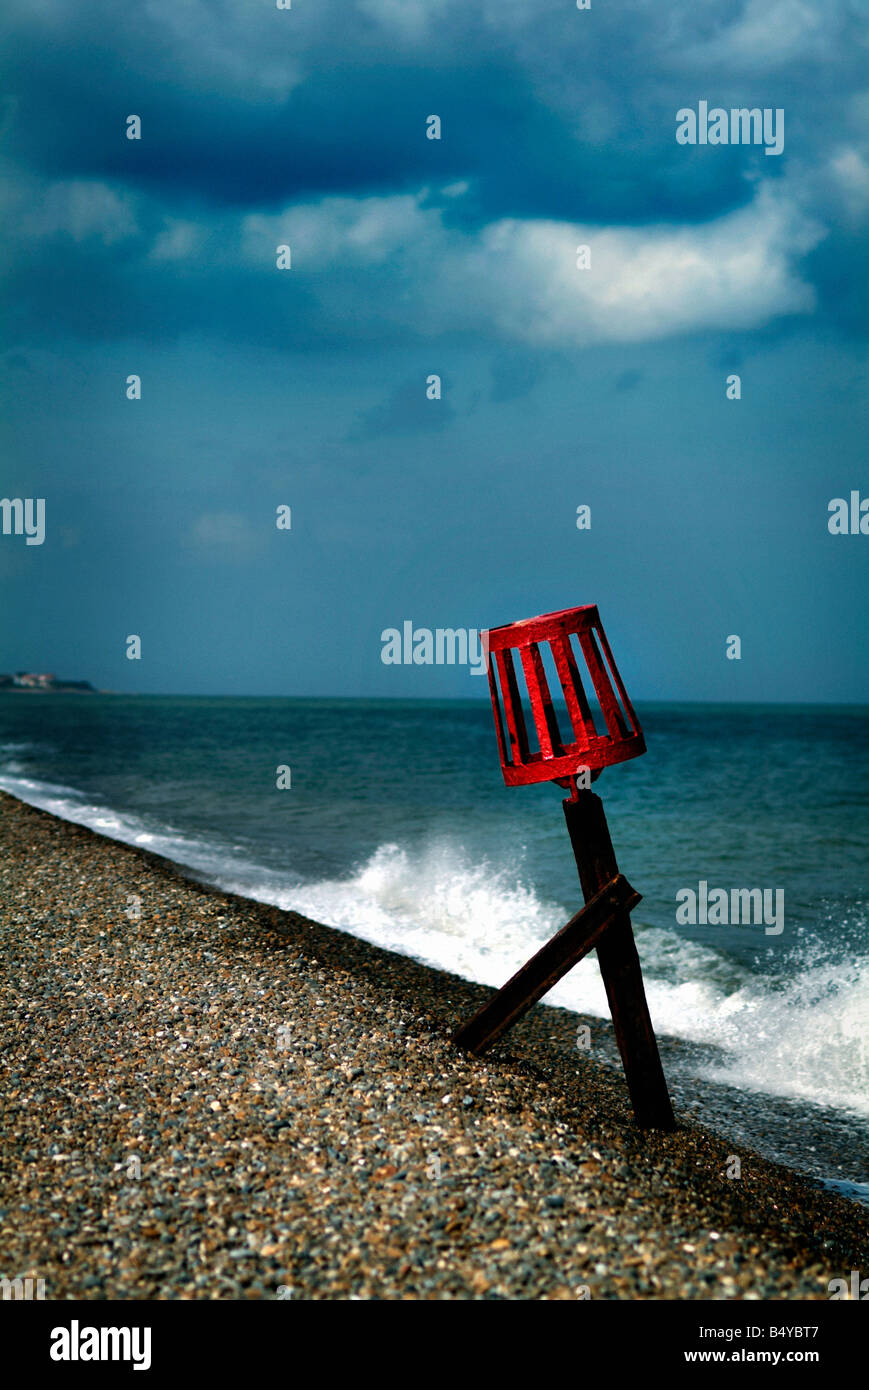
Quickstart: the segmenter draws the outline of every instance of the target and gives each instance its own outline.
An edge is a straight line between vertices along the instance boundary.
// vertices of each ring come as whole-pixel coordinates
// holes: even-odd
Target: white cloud
[[[455,0],[358,0],[358,8],[361,13],[381,26],[392,30],[408,41],[415,41],[425,37],[433,24],[437,26]]]
[[[706,329],[750,328],[780,315],[811,311],[815,302],[814,289],[801,278],[794,262],[821,239],[822,231],[769,188],[762,188],[751,205],[705,225],[632,228],[576,228],[552,222],[502,222],[486,230],[480,248],[469,258],[468,281],[482,287],[494,322],[510,336],[553,345],[611,341],[635,342]],[[576,248],[583,243],[591,246],[591,269],[576,269]]]
[[[257,550],[262,543],[263,537],[242,514],[230,512],[203,513],[192,527],[192,539],[200,550],[204,550],[223,560],[232,561],[247,558]]]
[[[295,267],[304,272],[338,267],[343,263],[381,264],[400,251],[413,248],[414,244],[430,234],[434,222],[422,210],[419,199],[409,194],[390,197],[354,199],[341,197],[327,198],[316,204],[298,205],[275,215],[252,214],[244,218],[241,225],[241,253],[250,263],[275,265],[275,247],[281,244],[290,244]]]
[[[136,235],[139,230],[133,208],[133,200],[101,182],[73,180],[50,183],[42,193],[39,203],[24,213],[22,231],[39,235],[50,235],[64,231],[77,242],[97,239],[107,246]]]
[[[195,253],[203,238],[202,229],[194,223],[177,219],[167,218],[163,229],[156,238],[149,252],[149,259],[157,261],[176,261],[185,259]]]
[[[783,314],[810,312],[816,303],[813,288],[799,275],[798,259],[821,239],[824,230],[798,210],[781,186],[761,185],[750,205],[704,225],[596,227],[541,220],[500,220],[473,236],[444,226],[440,212],[407,195],[378,199],[326,199],[317,205],[287,209],[273,218],[245,218],[241,232],[246,257],[272,274],[275,245],[284,239],[293,247],[294,273],[311,274],[325,309],[340,312],[332,271],[347,265],[394,270],[402,292],[376,308],[380,316],[427,333],[456,330],[495,331],[515,340],[568,346],[611,341],[642,341],[707,329],[751,328]],[[591,270],[576,269],[576,247],[587,242],[591,248]],[[359,295],[366,296],[365,283],[356,280]]]
[[[273,0],[233,0],[232,4],[215,6],[214,0],[145,0],[141,6],[148,32],[159,36],[157,59],[168,70],[179,55],[195,55],[195,62],[184,62],[184,84],[209,94],[217,90],[236,89],[249,104],[280,105],[302,80],[302,69],[296,52],[298,45],[290,27],[297,18],[293,11],[278,11]]]
[[[145,196],[134,200],[100,183],[72,182],[51,184],[40,205],[17,189],[10,221],[18,240],[65,231],[79,241],[99,237],[107,246],[148,226],[157,228],[141,251],[151,262],[166,262],[167,274],[208,280],[243,270],[252,275],[301,277],[327,328],[365,335],[465,332],[496,335],[517,341],[567,347],[609,342],[638,342],[700,331],[758,327],[782,315],[812,312],[816,293],[800,271],[801,258],[825,236],[825,228],[802,211],[786,179],[756,184],[752,202],[707,224],[588,226],[548,220],[501,219],[470,233],[445,222],[443,210],[429,201],[429,190],[387,197],[330,197],[270,214],[225,213],[199,221],[161,217]],[[869,172],[858,152],[844,145],[829,161],[826,177],[855,215],[866,203]],[[276,270],[275,247],[286,243],[292,247],[293,270]],[[591,270],[576,269],[576,247],[586,242],[591,248]],[[463,195],[453,186],[452,206]]]
[[[830,166],[836,182],[838,192],[850,216],[855,220],[860,218],[869,208],[869,165],[858,150],[850,146],[837,151],[830,161]]]
[[[687,42],[684,27],[675,38],[687,69],[697,64],[719,64],[745,71],[760,70],[765,73],[806,57],[817,58],[821,51],[835,47],[840,33],[842,10],[839,0],[749,0],[739,14],[725,21],[712,38],[695,44]]]

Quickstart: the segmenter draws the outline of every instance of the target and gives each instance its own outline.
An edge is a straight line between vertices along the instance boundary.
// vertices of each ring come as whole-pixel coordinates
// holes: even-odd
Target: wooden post
[[[637,1124],[642,1128],[674,1129],[675,1121],[646,1000],[640,964],[628,912],[623,907],[595,945]],[[601,799],[589,790],[579,790],[575,800],[563,802],[565,817],[578,868],[584,898],[589,903],[602,887],[619,874]]]
[[[621,875],[617,875],[587,900],[586,905],[501,988],[453,1037],[455,1044],[480,1055],[521,1017],[566,973],[599,942],[611,924],[625,916],[642,898]]]

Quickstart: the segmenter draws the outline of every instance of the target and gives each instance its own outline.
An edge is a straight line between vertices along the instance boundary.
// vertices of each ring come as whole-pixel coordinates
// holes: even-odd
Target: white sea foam
[[[869,961],[862,959],[838,968],[808,966],[785,985],[754,974],[674,931],[646,927],[635,917],[650,1009],[657,1031],[720,1049],[720,1060],[703,1068],[709,1079],[869,1115],[869,1056],[865,1040],[869,1018]],[[220,875],[221,886],[303,914],[469,979],[500,986],[565,921],[567,913],[555,903],[542,901],[516,870],[472,862],[457,848],[441,843],[415,855],[395,845],[384,845],[350,878],[278,885],[271,874],[257,882]],[[586,958],[546,996],[549,1003],[602,1017],[610,1015],[596,959]]]
[[[242,852],[94,803],[72,788],[10,775],[8,762],[0,786],[25,801],[112,838],[171,858],[224,890],[301,913],[366,940],[484,984],[499,986],[566,920],[570,909],[541,897],[516,866],[473,861],[461,848],[444,840],[415,851],[385,843],[352,874],[312,882],[260,866]],[[808,964],[785,983],[755,974],[673,930],[643,926],[641,911],[634,918],[651,1013],[657,1032],[719,1048],[716,1062],[704,1064],[703,1073],[711,1080],[869,1115],[869,960],[861,956],[838,966]],[[583,961],[546,996],[549,1003],[608,1018],[606,996],[594,956]]]
[[[869,961],[864,957],[845,964],[808,967],[783,986],[772,990],[757,976],[727,1001],[727,1014],[721,1021],[719,1042],[726,1054],[721,1064],[708,1069],[710,1079],[844,1109],[869,1117]]]
[[[225,864],[226,856],[220,848],[207,841],[164,826],[153,827],[137,814],[117,811],[102,803],[89,800],[83,793],[69,786],[13,775],[14,761],[6,760],[0,779],[0,788],[21,800],[65,820],[85,826],[109,838],[147,850],[208,875],[216,875]]]

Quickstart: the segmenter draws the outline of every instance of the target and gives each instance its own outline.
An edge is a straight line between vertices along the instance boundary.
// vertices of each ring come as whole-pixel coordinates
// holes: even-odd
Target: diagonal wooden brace
[[[455,1044],[479,1055],[488,1048],[521,1017],[594,947],[613,923],[624,920],[627,913],[641,901],[641,897],[619,873],[603,885],[553,938],[544,946],[464,1025],[452,1036]]]

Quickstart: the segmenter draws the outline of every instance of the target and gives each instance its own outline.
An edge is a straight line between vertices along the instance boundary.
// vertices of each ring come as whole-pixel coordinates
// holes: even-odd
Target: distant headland
[[[17,672],[11,675],[0,673],[0,691],[19,691],[40,692],[53,691],[57,692],[70,691],[82,693],[98,693],[89,681],[59,679],[52,673]]]

